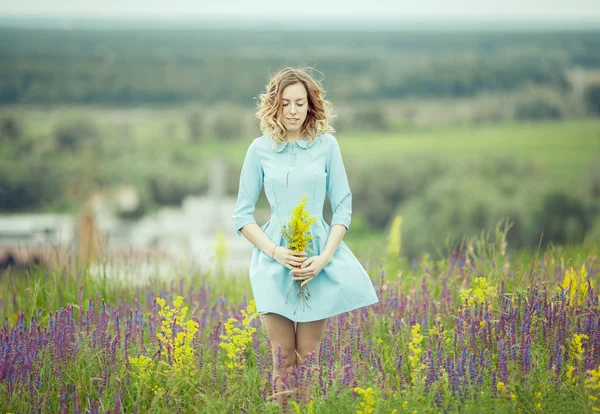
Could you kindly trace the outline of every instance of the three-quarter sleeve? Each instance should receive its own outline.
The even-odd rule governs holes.
[[[247,151],[240,174],[239,187],[237,199],[232,217],[237,234],[241,236],[241,228],[250,223],[256,223],[254,216],[255,206],[263,186],[264,172],[256,150],[256,141],[252,142]]]
[[[326,166],[327,176],[326,191],[331,204],[332,214],[331,227],[335,224],[343,224],[348,231],[351,222],[352,206],[352,196],[340,148],[336,138],[331,134],[332,140],[328,155]]]

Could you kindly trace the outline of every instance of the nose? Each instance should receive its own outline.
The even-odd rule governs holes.
[[[295,114],[296,112],[296,104],[292,103],[291,106],[290,110],[290,114]]]

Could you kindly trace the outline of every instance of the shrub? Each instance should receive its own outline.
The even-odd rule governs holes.
[[[595,114],[600,115],[600,84],[596,84],[587,88],[585,95],[585,99],[590,110]]]
[[[18,120],[13,117],[5,117],[0,122],[0,141],[6,141],[13,142],[18,141],[22,134],[22,128]]]
[[[547,244],[550,240],[557,244],[576,243],[583,241],[586,231],[591,227],[593,218],[590,210],[584,202],[572,195],[558,191],[547,193],[536,213],[535,218],[536,228],[544,231],[544,240],[548,240],[543,244]]]
[[[206,189],[206,183],[203,181],[194,181],[186,180],[180,177],[169,177],[162,175],[159,175],[148,178],[148,182],[149,196],[152,201],[159,205],[169,205],[180,206],[185,196],[203,193]]]
[[[198,142],[204,137],[205,133],[205,120],[203,114],[200,112],[191,112],[187,117],[188,139],[193,142]]]
[[[397,206],[416,196],[431,182],[441,175],[446,169],[439,161],[425,158],[417,159],[397,159],[385,161],[379,161],[375,167],[371,164],[358,165],[354,162],[347,160],[347,169],[353,193],[355,215],[364,217],[373,229],[385,229]],[[325,207],[329,207],[328,202]]]
[[[550,102],[548,102],[540,98],[535,98],[531,100],[517,104],[515,111],[515,117],[519,120],[531,120],[554,119],[562,118],[562,112],[560,107]]]
[[[25,211],[37,208],[45,207],[57,200],[62,196],[62,182],[58,171],[50,166],[39,162],[24,163],[8,161],[0,164],[0,210],[5,211]]]
[[[79,120],[66,122],[58,125],[55,129],[54,136],[55,142],[59,150],[77,150],[85,145],[98,143],[99,133],[97,126],[92,121],[83,119],[79,119]]]

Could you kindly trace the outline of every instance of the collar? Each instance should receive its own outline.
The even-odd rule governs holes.
[[[274,140],[268,137],[271,149],[278,153],[284,151],[291,143],[287,142],[277,145]],[[306,149],[311,147],[315,145],[318,137],[316,137],[309,143],[308,139],[302,138],[304,139],[299,139],[294,142],[294,145],[297,145],[302,148]]]

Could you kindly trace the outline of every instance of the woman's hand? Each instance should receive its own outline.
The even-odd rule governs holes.
[[[304,261],[299,268],[291,270],[290,273],[295,276],[292,280],[297,281],[302,280],[301,287],[308,283],[331,261],[331,258],[321,255],[315,255],[317,256],[312,256]]]
[[[296,252],[284,246],[276,246],[274,254],[274,259],[285,267],[289,269],[294,269],[301,265],[307,258],[307,253],[304,251],[300,252]]]

